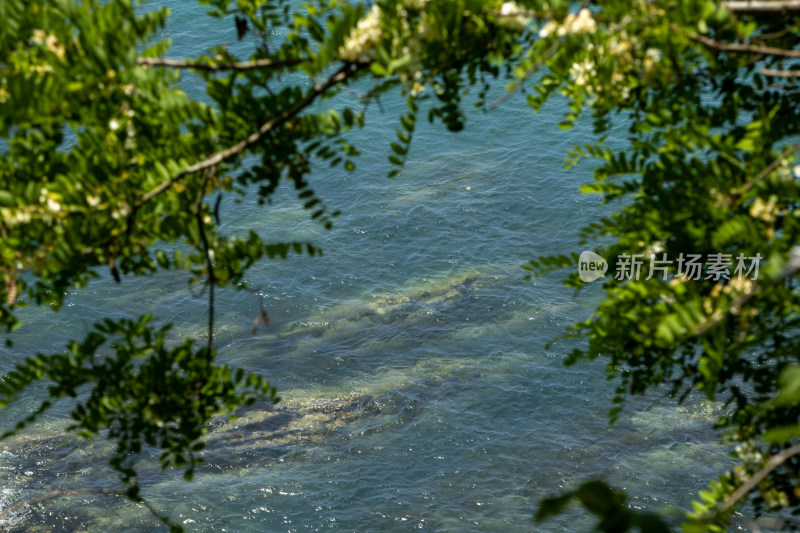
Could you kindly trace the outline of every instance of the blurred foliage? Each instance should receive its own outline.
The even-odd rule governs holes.
[[[800,525],[790,517],[800,511],[800,458],[795,456],[800,416],[797,332],[800,304],[797,285],[800,233],[800,166],[795,165],[800,106],[797,72],[799,11],[787,2],[687,2],[597,2],[588,7],[597,27],[583,32],[574,31],[577,17],[559,19],[539,29],[540,50],[557,43],[547,59],[535,52],[519,66],[520,86],[531,76],[530,68],[542,72],[528,101],[538,109],[552,93],[568,97],[570,110],[560,127],[570,128],[582,113],[591,117],[598,142],[572,149],[568,167],[588,158],[597,161],[593,181],[582,188],[585,193],[600,195],[612,214],[590,224],[580,232],[580,242],[608,260],[610,272],[602,282],[605,297],[589,319],[573,326],[563,337],[585,340],[567,357],[567,364],[600,358],[617,386],[611,420],[619,417],[627,395],[666,391],[681,401],[696,392],[727,406],[717,425],[739,463],[702,492],[683,528],[687,531],[720,531],[728,526],[737,508],[747,501],[746,514],[776,512],[788,530]],[[527,268],[535,274],[579,265],[576,255],[535,258]],[[696,276],[682,276],[677,267],[690,253],[704,260]],[[623,258],[637,258],[644,263],[639,276],[619,276]],[[735,272],[741,257],[748,268],[758,257],[759,272]],[[648,269],[662,259],[673,266],[663,275]],[[728,264],[723,275],[711,268],[713,256]],[[582,284],[576,272],[565,283],[579,291]],[[626,133],[609,148],[611,134]]]
[[[157,328],[149,316],[100,321],[83,339],[69,342],[61,353],[29,355],[0,380],[0,408],[20,400],[35,381],[47,385],[48,398],[2,436],[22,431],[58,401],[71,402],[74,431],[88,439],[101,434],[117,447],[110,460],[131,500],[142,501],[136,469],[143,449],[158,450],[163,468],[176,467],[189,480],[200,461],[210,419],[260,399],[278,401],[274,389],[261,377],[217,363],[214,343],[215,289],[243,290],[247,270],[258,260],[321,252],[310,242],[267,242],[255,231],[235,235],[221,231],[219,207],[223,198],[269,203],[280,182],[288,182],[310,217],[328,229],[336,216],[315,193],[310,181],[312,165],[340,166],[354,173],[360,149],[349,142],[347,132],[363,126],[369,105],[390,92],[408,99],[408,112],[397,117],[396,141],[387,146],[387,173],[395,176],[408,154],[422,102],[428,119],[456,132],[464,127],[461,99],[466,87],[513,73],[497,59],[514,60],[521,52],[520,28],[508,28],[486,10],[500,6],[472,0],[433,3],[388,1],[372,6],[328,0],[306,2],[202,0],[198,3],[240,42],[241,55],[213,42],[203,54],[184,60],[170,57],[170,43],[160,37],[170,15],[167,9],[130,0],[3,0],[0,4],[0,240],[0,327],[7,335],[20,325],[18,309],[32,303],[59,311],[70,293],[105,275],[121,283],[162,270],[186,271],[190,283],[201,284],[208,298],[209,324],[205,339],[167,339],[168,328]],[[186,72],[204,86],[202,98],[189,97],[179,83]],[[358,98],[334,98],[346,87],[366,92]],[[173,531],[181,528],[154,512]]]
[[[677,276],[605,280],[605,297],[592,316],[565,334],[586,340],[566,361],[602,358],[618,388],[611,420],[618,417],[626,396],[665,386],[681,400],[695,390],[729,406],[719,425],[737,446],[738,467],[710,484],[684,528],[721,530],[740,502],[749,501],[757,515],[769,510],[800,511],[800,461],[793,451],[800,433],[800,362],[795,338],[800,306],[795,280],[800,269],[798,168],[793,163],[800,123],[796,64],[799,18],[793,9],[767,10],[709,0],[600,1],[577,4],[562,0],[387,0],[368,5],[337,1],[199,0],[251,50],[241,57],[220,44],[189,60],[168,59],[170,45],[157,37],[170,16],[166,9],[142,8],[129,0],[3,0],[0,5],[0,326],[9,332],[19,326],[17,309],[29,303],[60,309],[68,291],[84,287],[107,269],[115,280],[177,268],[207,288],[209,323],[205,347],[190,339],[171,347],[147,316],[100,323],[82,340],[69,343],[63,353],[30,356],[0,381],[0,407],[16,400],[34,380],[48,383],[49,399],[10,432],[21,431],[56,400],[72,397],[74,430],[87,437],[103,433],[118,445],[112,461],[133,500],[139,498],[135,464],[144,445],[159,448],[163,467],[178,466],[191,478],[211,416],[276,393],[264,379],[214,363],[214,288],[243,289],[246,270],[259,260],[320,251],[310,243],[267,243],[255,232],[239,235],[220,232],[218,206],[222,196],[268,203],[282,180],[289,181],[312,219],[329,228],[335,218],[311,187],[311,165],[321,162],[355,172],[359,148],[348,142],[348,131],[362,127],[370,103],[389,93],[401,93],[409,110],[398,118],[397,140],[386,147],[389,176],[396,175],[409,153],[419,116],[458,132],[464,127],[463,98],[474,87],[479,108],[503,103],[486,101],[490,84],[500,78],[538,110],[552,96],[565,97],[569,107],[559,127],[569,130],[584,113],[592,120],[598,141],[571,151],[568,166],[589,158],[599,162],[583,192],[599,194],[616,212],[583,228],[580,242],[607,258],[722,254],[735,264],[738,257],[762,257],[757,279],[714,275],[707,266],[696,281]],[[599,482],[588,482],[571,493],[545,501],[537,517],[544,519],[575,499],[599,517],[598,531],[666,530],[658,516],[631,511],[621,495]],[[577,265],[578,254],[533,259],[528,268],[536,274]],[[195,100],[179,89],[182,73],[191,72],[204,83],[205,97]],[[347,86],[368,87],[355,106],[332,99]],[[611,132],[627,132],[613,150],[604,143]],[[577,274],[565,283],[580,289]]]
[[[574,500],[578,501],[581,505],[593,514],[600,518],[594,530],[606,533],[613,533],[638,530],[644,533],[665,533],[670,531],[663,518],[654,513],[642,512],[627,507],[625,495],[612,489],[605,483],[598,481],[590,481],[582,484],[575,490],[558,496],[544,499],[541,503],[540,507],[535,516],[536,521],[540,521],[562,512],[566,506]]]

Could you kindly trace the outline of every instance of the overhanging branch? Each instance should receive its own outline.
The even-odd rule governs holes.
[[[758,54],[767,56],[771,56],[793,58],[800,58],[800,50],[793,50],[767,46],[738,43],[724,43],[698,34],[692,33],[688,37],[712,50],[737,53]],[[681,31],[679,27],[672,25],[670,26]]]
[[[764,0],[744,0],[742,1],[731,1],[723,2],[722,5],[729,11],[733,13],[748,14],[768,14],[783,13],[800,12],[800,0],[762,1]]]
[[[791,447],[770,457],[766,465],[755,473],[730,496],[720,507],[716,512],[703,518],[709,520],[715,516],[725,512],[732,508],[733,506],[762,481],[773,471],[787,461],[791,457],[800,453],[800,444],[796,444]]]
[[[766,76],[779,77],[790,79],[800,78],[800,70],[783,70],[763,68],[760,71],[761,74]]]
[[[777,285],[790,278],[800,273],[800,244],[791,250],[789,258],[782,271],[777,276],[762,283],[753,284],[750,288],[746,289],[742,294],[732,301],[727,310],[717,309],[704,321],[695,328],[693,334],[699,336],[703,335],[708,332],[711,328],[718,324],[730,314],[737,314],[742,310],[743,306],[756,296],[761,293],[764,288],[771,286]]]
[[[173,177],[163,182],[142,196],[135,205],[134,211],[189,175],[202,171],[215,166],[242,153],[248,148],[263,139],[268,133],[297,115],[312,103],[320,95],[335,85],[340,83],[367,66],[367,62],[361,63],[347,63],[323,82],[315,85],[300,102],[291,108],[281,113],[276,117],[262,124],[260,128],[241,141],[198,162],[188,167]]]
[[[241,71],[278,68],[294,66],[308,61],[308,59],[289,59],[280,61],[276,61],[271,59],[263,59],[244,62],[222,63],[206,63],[195,61],[188,61],[163,58],[157,58],[141,57],[136,59],[139,66],[158,67],[156,66],[179,69],[189,69],[207,71],[213,72],[218,71]]]

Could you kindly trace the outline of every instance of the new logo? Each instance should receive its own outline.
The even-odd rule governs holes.
[[[579,259],[578,271],[580,279],[584,282],[591,282],[604,277],[608,267],[606,260],[602,257],[590,251],[585,251],[580,254]]]

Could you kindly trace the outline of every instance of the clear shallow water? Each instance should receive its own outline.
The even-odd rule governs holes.
[[[331,209],[343,211],[331,232],[310,221],[287,186],[279,191],[272,206],[260,207],[253,201],[222,206],[223,231],[255,230],[275,240],[312,240],[326,251],[322,258],[297,257],[259,264],[247,280],[261,295],[222,290],[218,299],[218,346],[223,360],[265,374],[285,399],[274,409],[257,405],[232,424],[220,422],[210,438],[206,464],[190,485],[174,473],[145,466],[142,471],[143,494],[157,507],[195,531],[410,531],[573,531],[587,528],[583,515],[569,515],[534,527],[530,520],[540,497],[599,475],[628,490],[635,505],[659,510],[667,501],[686,507],[690,495],[729,463],[709,428],[718,407],[702,403],[682,408],[657,400],[632,400],[622,420],[609,428],[610,387],[599,363],[564,368],[560,362],[571,347],[560,343],[545,351],[544,345],[567,325],[586,316],[601,294],[595,285],[576,297],[553,276],[525,282],[521,265],[534,255],[575,252],[577,228],[602,212],[595,198],[580,196],[576,186],[590,179],[590,168],[562,169],[567,148],[588,141],[589,129],[557,130],[561,111],[556,104],[536,116],[517,97],[489,114],[473,113],[466,131],[455,135],[421,123],[405,170],[396,179],[387,180],[389,144],[402,103],[384,101],[385,114],[372,107],[365,129],[350,136],[362,152],[355,174],[318,168],[311,183]],[[79,337],[99,317],[155,312],[160,320],[176,322],[176,334],[203,337],[206,301],[192,293],[179,273],[163,273],[148,279],[125,279],[120,287],[103,278],[72,297],[63,313],[26,309],[29,324],[15,333],[15,349],[0,351],[0,371],[31,352],[59,350],[66,339]],[[87,442],[64,434],[66,404],[25,435],[0,444],[0,507],[58,488],[116,487],[116,476],[105,466],[107,442]],[[138,531],[159,529],[145,509],[108,496],[57,499],[17,514],[0,526],[12,531]],[[172,0],[173,20],[164,36],[174,40],[173,57],[189,56],[218,41],[235,45],[233,25],[199,17],[194,2]],[[21,401],[0,413],[1,427],[23,416],[34,402]],[[273,323],[250,334],[261,297]]]

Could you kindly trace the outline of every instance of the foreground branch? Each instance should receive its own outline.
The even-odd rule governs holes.
[[[546,50],[543,53],[526,72],[522,78],[509,90],[490,105],[488,109],[495,109],[507,102],[515,93],[518,89],[524,85],[530,77],[538,71],[561,47],[565,40],[563,36],[555,42]]]
[[[218,152],[199,162],[188,167],[172,178],[162,183],[142,196],[136,204],[134,210],[145,204],[188,175],[208,169],[242,153],[248,148],[258,142],[274,129],[294,117],[311,104],[321,94],[366,67],[368,63],[348,63],[342,67],[338,71],[323,82],[314,86],[300,102],[293,107],[281,113],[276,117],[265,123],[256,131],[243,140],[224,150]]]
[[[212,251],[205,228],[204,214],[202,209],[203,201],[209,181],[215,174],[216,168],[210,167],[204,172],[203,181],[194,207],[195,215],[198,225],[198,231],[203,247],[203,251],[208,273],[208,277],[207,284],[209,288],[207,345],[206,356],[206,361],[210,367],[212,360],[214,322],[215,318],[215,287],[217,283],[212,256]]]
[[[755,183],[763,179],[773,171],[788,158],[798,150],[800,150],[800,140],[786,149],[775,159],[757,175],[740,189],[739,194],[743,194],[753,187]]]
[[[755,284],[738,297],[732,301],[727,310],[723,311],[718,309],[707,319],[697,326],[693,334],[698,336],[703,335],[708,332],[711,328],[720,323],[724,318],[730,314],[736,314],[740,312],[744,305],[761,292],[763,288],[776,285],[800,273],[800,245],[796,245],[790,252],[788,261],[779,275],[762,283]]]
[[[780,57],[795,58],[800,58],[800,51],[773,47],[738,43],[723,43],[698,34],[692,33],[689,38],[705,46],[710,49],[727,52],[755,54]],[[681,31],[676,25],[671,25],[672,28]]]
[[[767,76],[787,78],[792,79],[796,78],[800,78],[800,70],[783,70],[763,68],[760,71],[761,74]]]
[[[742,1],[731,1],[723,2],[722,5],[729,11],[733,13],[748,14],[768,14],[798,12],[800,11],[800,0],[784,0],[780,1],[772,0],[767,1],[759,0],[746,0]]]
[[[271,59],[262,59],[244,62],[222,63],[218,64],[179,60],[164,58],[157,58],[141,57],[137,59],[137,65],[153,67],[157,66],[180,69],[190,69],[208,71],[212,72],[219,71],[241,71],[276,68],[289,67],[297,65],[309,61],[306,59],[289,59],[280,61],[276,61]]]
[[[773,471],[787,461],[791,457],[800,453],[800,443],[772,456],[769,460],[766,465],[754,474],[731,495],[720,507],[716,512],[703,518],[702,520],[710,520],[715,516],[725,512],[732,508],[733,506],[762,481]]]

